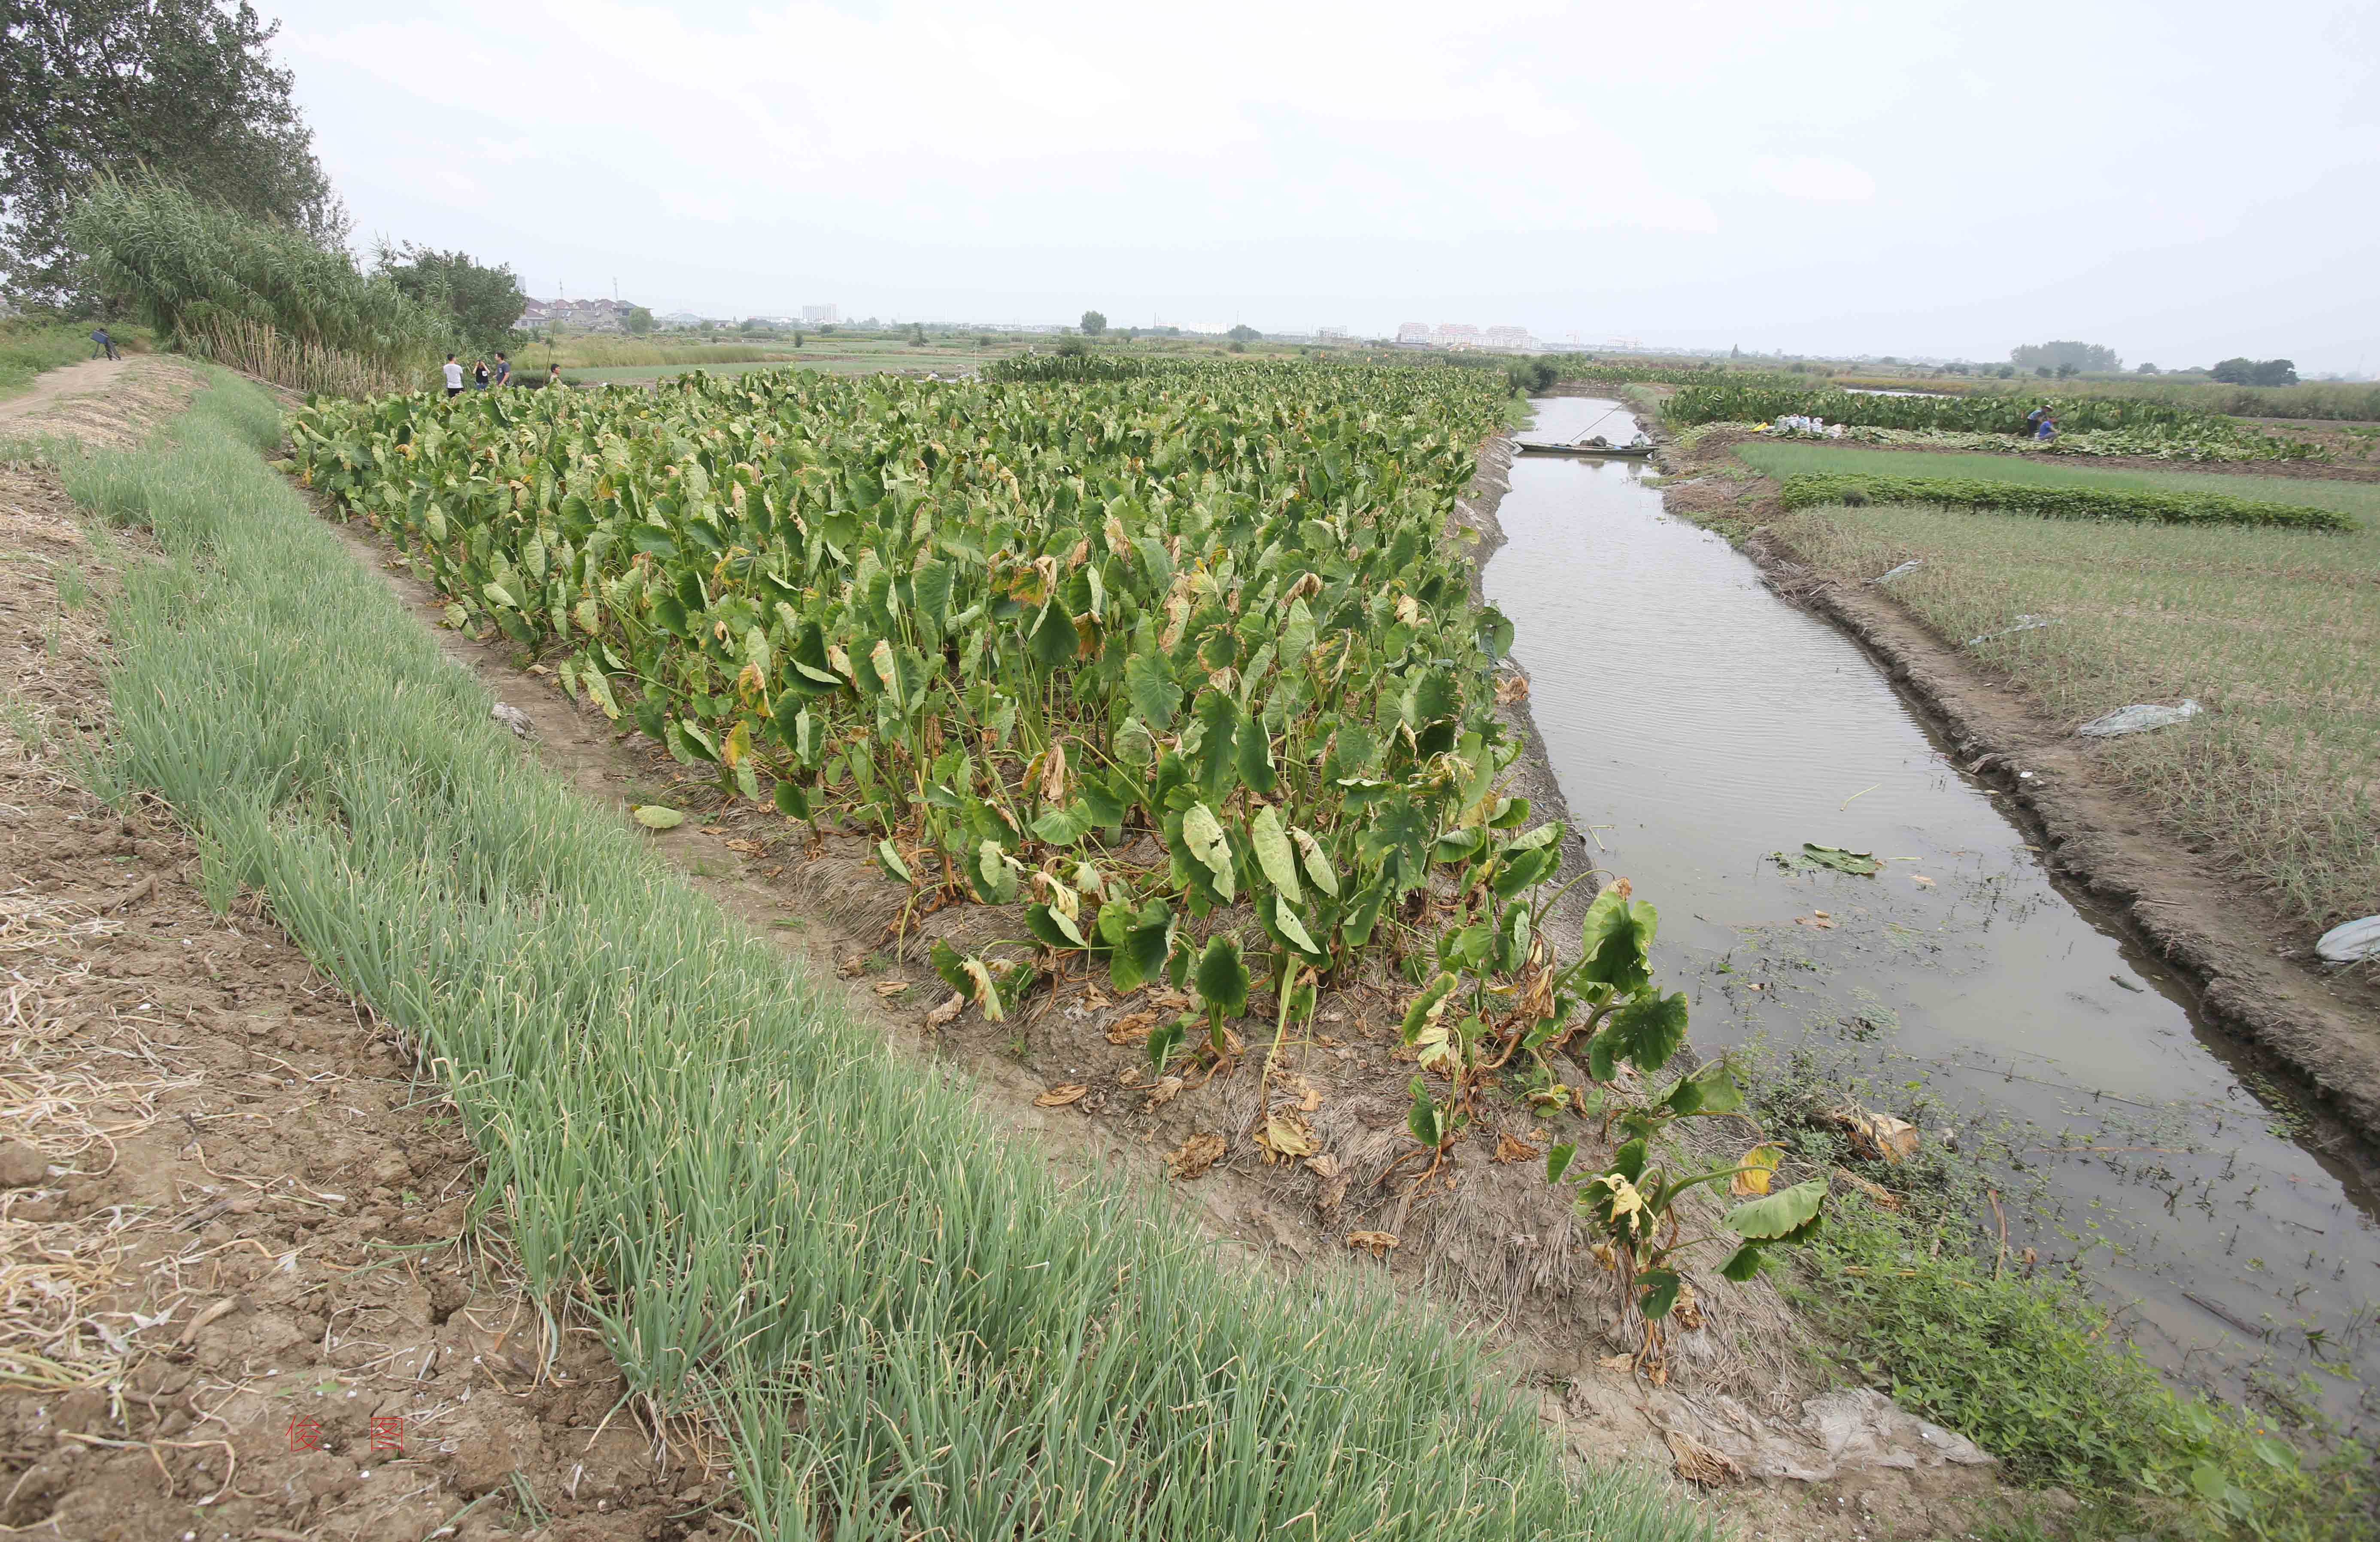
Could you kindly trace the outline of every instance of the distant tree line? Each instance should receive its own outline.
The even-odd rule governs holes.
[[[2070,375],[2080,372],[2115,372],[2121,369],[2121,359],[2111,347],[2073,341],[2053,341],[2042,344],[2019,346],[2011,350],[2010,362],[2015,368],[2032,370],[2040,374]]]
[[[2216,382],[2239,385],[2269,386],[2286,386],[2300,383],[2292,359],[2279,358],[2258,361],[2241,358],[2234,358],[2216,363],[2209,373]]]

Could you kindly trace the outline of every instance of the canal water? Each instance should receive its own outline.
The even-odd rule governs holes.
[[[2000,1174],[2011,1267],[2079,1268],[2151,1360],[2228,1399],[2277,1390],[2319,1403],[2349,1428],[2378,1429],[2380,1238],[2372,1192],[2301,1142],[2306,1117],[2256,1075],[2220,1032],[2198,1019],[2185,990],[2082,892],[2054,879],[2005,801],[1964,773],[1886,676],[1847,636],[1771,594],[1747,559],[1718,537],[1668,514],[1643,462],[1518,456],[1498,515],[1509,541],[1488,564],[1485,592],[1516,625],[1515,654],[1531,676],[1530,706],[1590,858],[1658,906],[1660,977],[1691,992],[1694,1043],[1706,1052],[1758,1041],[1774,1062],[1864,1080],[1868,1109],[1914,1116],[1927,1143],[1953,1139]],[[1539,399],[1530,439],[1630,438],[1637,426],[1609,400]],[[1807,844],[1874,854],[1885,866],[1875,877],[1789,868],[1775,859]],[[1998,1226],[1978,1216],[1978,1245],[1998,1251]]]

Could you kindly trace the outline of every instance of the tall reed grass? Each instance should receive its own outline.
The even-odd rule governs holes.
[[[322,345],[293,340],[264,321],[218,314],[194,325],[184,335],[185,345],[196,355],[303,394],[362,397],[422,390],[432,382],[427,371],[405,371]]]
[[[763,1538],[1704,1538],[1707,1524],[1617,1474],[1564,1474],[1553,1449],[1467,1345],[1427,1314],[1353,1274],[1284,1281],[1224,1269],[1192,1220],[1109,1174],[1062,1184],[1039,1149],[996,1128],[960,1082],[898,1055],[669,872],[626,827],[540,771],[489,717],[489,699],[257,455],[281,431],[261,392],[227,379],[202,395],[170,442],[74,466],[71,491],[107,516],[150,526],[171,560],[128,573],[114,685],[124,784],[156,788],[210,837],[314,960],[416,1039],[450,1087],[488,1163],[482,1196],[500,1211],[536,1293],[585,1303],[633,1392],[662,1410],[705,1409],[725,1421],[748,1525]]]
[[[196,344],[240,322],[265,324],[298,345],[347,355],[392,376],[426,383],[440,355],[455,346],[452,318],[413,300],[386,280],[365,278],[345,250],[326,249],[294,229],[241,214],[155,176],[101,178],[67,218],[67,234],[104,291],[173,343]]]

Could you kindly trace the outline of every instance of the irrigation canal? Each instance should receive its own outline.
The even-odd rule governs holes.
[[[2051,876],[2011,810],[1963,771],[1888,679],[1844,634],[1779,600],[1725,540],[1669,515],[1644,463],[1521,457],[1499,513],[1508,540],[1485,571],[1486,594],[1513,620],[1536,721],[1592,858],[1659,907],[1659,977],[1691,992],[1694,1042],[1706,1051],[1755,1043],[1800,1074],[1863,1078],[1868,1109],[1913,1116],[1928,1144],[1952,1138],[1999,1172],[2011,1269],[2076,1267],[2150,1359],[2228,1399],[2263,1385],[2313,1397],[2350,1428],[2380,1429],[2379,1232],[2372,1191],[2299,1141],[2305,1117],[2256,1076],[2223,1034],[2199,1019],[2185,990],[2085,894]],[[1629,437],[1633,428],[1610,400],[1539,399],[1533,438]],[[1877,876],[1788,870],[1771,856],[1808,842],[1885,858]],[[1978,1216],[1978,1245],[1998,1252],[1998,1226]]]

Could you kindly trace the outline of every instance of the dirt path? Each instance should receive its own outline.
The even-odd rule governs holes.
[[[150,560],[137,544],[97,550],[53,476],[21,466],[0,469],[0,1526],[41,1537],[113,1539],[261,1537],[381,1542],[515,1535],[553,1516],[548,1535],[597,1542],[698,1536],[727,1487],[723,1462],[705,1467],[683,1431],[666,1451],[640,1421],[600,1342],[580,1328],[541,1343],[536,1310],[508,1282],[499,1236],[471,1225],[479,1164],[455,1114],[402,1042],[311,965],[158,804],[110,807],[83,789],[78,759],[107,732],[105,604],[118,564]],[[128,440],[188,391],[192,377],[169,360],[127,360],[97,399],[52,391],[41,429]]]
[[[96,358],[39,373],[25,393],[0,401],[0,424],[41,414],[61,398],[101,392],[135,362],[131,358]]]
[[[1771,484],[1701,475],[1728,456],[1731,437],[1711,436],[1670,467],[1682,480],[1667,491],[1668,508],[1735,536],[1779,594],[1829,618],[1856,638],[1933,717],[1975,773],[1985,776],[2039,823],[2052,867],[2120,906],[2130,925],[2153,951],[2180,967],[2212,1016],[2302,1077],[2353,1130],[2334,1127],[2308,1137],[2328,1153],[2368,1172],[2378,1160],[2358,1141],[2380,1143],[2380,982],[2368,970],[2327,971],[2312,966],[2305,928],[2164,827],[2104,764],[2104,752],[2037,713],[2019,691],[1981,676],[1960,653],[1876,591],[1813,567],[1761,527],[1777,511]]]

